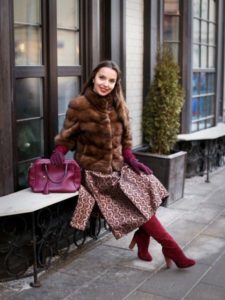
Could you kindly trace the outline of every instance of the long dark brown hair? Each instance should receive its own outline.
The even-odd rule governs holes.
[[[109,60],[105,60],[105,61],[100,62],[92,71],[87,82],[84,85],[81,92],[81,95],[84,95],[87,89],[89,88],[93,89],[94,84],[93,81],[96,75],[101,68],[105,67],[109,68],[113,70],[117,73],[117,78],[115,86],[111,93],[114,99],[115,106],[117,111],[118,111],[119,118],[124,122],[124,125],[127,125],[128,119],[128,111],[124,97],[121,84],[121,71],[118,65],[113,61]]]

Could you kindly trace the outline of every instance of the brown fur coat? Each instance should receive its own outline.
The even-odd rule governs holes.
[[[84,169],[106,173],[110,173],[114,170],[119,172],[123,166],[122,148],[132,147],[132,141],[128,118],[128,114],[116,109],[115,101],[111,95],[104,97],[102,97],[95,93],[89,88],[85,93],[85,95],[78,96],[70,101],[66,115],[63,128],[55,138],[55,143],[67,146],[71,150],[75,150],[75,157],[74,157],[79,164]]]

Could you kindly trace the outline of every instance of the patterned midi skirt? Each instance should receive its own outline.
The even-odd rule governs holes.
[[[139,174],[135,173],[129,166],[125,164],[120,172],[114,172],[111,174],[105,174],[98,172],[88,170],[84,170],[82,176],[82,184],[79,191],[78,201],[70,224],[73,227],[80,230],[85,230],[88,220],[95,205],[97,205],[107,223],[110,227],[116,239],[120,238],[124,235],[132,231],[150,219],[162,202],[162,199],[168,196],[168,192],[158,179],[153,175],[147,175],[143,173]]]

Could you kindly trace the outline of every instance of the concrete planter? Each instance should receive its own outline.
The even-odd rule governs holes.
[[[184,194],[185,175],[186,169],[186,160],[187,152],[181,151],[169,155],[165,155],[153,154],[148,152],[144,149],[139,149],[133,152],[137,159],[145,164],[151,168],[154,174],[161,182],[167,189],[169,193],[169,197],[164,205],[166,205],[182,198]]]

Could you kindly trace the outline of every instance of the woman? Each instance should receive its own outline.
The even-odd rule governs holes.
[[[195,261],[186,257],[181,249],[175,241],[163,227],[157,218],[155,213],[162,201],[168,194],[166,190],[148,167],[138,161],[132,153],[132,141],[130,129],[128,112],[123,95],[121,85],[121,73],[117,65],[111,61],[103,61],[92,72],[80,95],[70,101],[62,129],[55,139],[56,147],[51,157],[51,162],[57,165],[64,163],[64,155],[70,150],[75,150],[74,158],[82,170],[82,180],[77,205],[71,221],[71,226],[83,231],[94,208],[99,210],[111,228],[114,235],[117,239],[137,228],[129,247],[132,249],[137,243],[139,259],[149,261],[153,260],[148,250],[151,235],[161,244],[167,267],[170,267],[172,260],[179,268],[185,268],[194,265]]]

